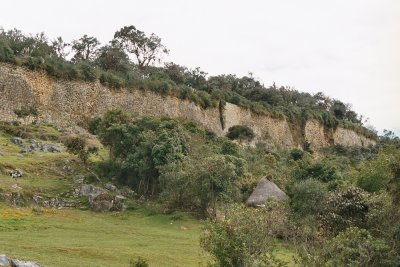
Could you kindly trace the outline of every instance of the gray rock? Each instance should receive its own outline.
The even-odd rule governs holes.
[[[36,204],[39,204],[43,202],[43,198],[41,196],[37,195],[33,195],[32,198]]]
[[[18,145],[22,145],[23,143],[23,142],[22,138],[18,137],[13,137],[11,140],[11,142]]]
[[[20,153],[34,153],[35,151],[30,145],[26,144],[24,146],[23,144],[21,151],[20,149]]]
[[[29,261],[25,261],[13,259],[10,262],[12,267],[43,267],[43,266],[36,263],[37,262]]]
[[[127,187],[125,187],[117,192],[120,192],[118,193],[124,196],[125,197],[133,197],[137,194],[134,191]]]
[[[74,178],[74,183],[78,184],[82,184],[84,181],[85,177],[82,175],[76,175]]]
[[[23,195],[19,192],[12,192],[10,201],[12,205],[17,206],[25,206],[25,201]]]
[[[25,157],[21,154],[16,154],[16,157],[21,158]]]
[[[43,152],[48,153],[48,152],[53,153],[61,153],[61,150],[59,146],[52,144],[42,144],[40,148]]]
[[[10,261],[8,257],[5,255],[0,255],[0,266],[8,266],[10,265]]]
[[[111,191],[116,191],[117,189],[117,187],[111,183],[106,183],[104,187],[108,190]]]
[[[102,188],[98,187],[97,187],[91,184],[85,184],[80,187],[79,194],[77,195],[82,196],[86,196],[95,197],[99,195],[107,192],[108,191]]]
[[[14,178],[18,178],[23,176],[23,172],[20,170],[16,169],[11,171],[10,170],[9,175]]]
[[[34,150],[35,150],[39,149],[40,143],[39,143],[34,139],[29,139],[28,142],[30,143],[30,147]]]
[[[114,201],[113,197],[109,194],[105,193],[101,194],[97,195],[99,196],[91,197],[89,198],[90,206],[92,210],[99,212],[106,212],[111,211],[114,205]]]

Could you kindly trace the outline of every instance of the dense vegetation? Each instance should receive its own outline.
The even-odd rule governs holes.
[[[67,43],[60,37],[50,41],[43,32],[35,35],[26,35],[16,29],[6,31],[0,28],[0,61],[21,65],[33,70],[43,70],[56,79],[79,80],[91,82],[98,80],[104,85],[114,89],[125,88],[152,90],[165,95],[171,95],[184,99],[189,99],[204,108],[213,106],[222,109],[227,102],[249,108],[258,114],[267,114],[279,118],[287,118],[291,123],[304,124],[307,119],[316,119],[320,121],[328,128],[336,128],[339,124],[343,127],[351,128],[369,137],[376,138],[376,132],[363,127],[363,118],[351,109],[351,106],[338,100],[329,98],[320,92],[314,95],[300,92],[292,88],[274,85],[266,87],[250,75],[239,77],[232,75],[209,76],[199,68],[189,69],[174,63],[165,63],[164,66],[155,67],[152,63],[159,62],[162,56],[170,51],[161,43],[161,39],[155,34],[148,35],[132,26],[122,28],[115,33],[114,37],[108,44],[101,46],[97,38],[85,35],[80,39]],[[224,125],[222,116],[220,122]]]
[[[102,163],[96,167],[101,177],[116,177],[120,183],[128,185],[145,198],[161,201],[167,210],[184,210],[194,212],[203,218],[209,218],[201,243],[203,248],[214,256],[216,266],[285,266],[284,262],[276,257],[274,250],[279,242],[291,244],[296,252],[295,261],[303,266],[397,266],[400,253],[399,224],[400,214],[398,210],[400,146],[399,139],[387,131],[376,146],[367,148],[347,148],[339,146],[328,149],[316,159],[307,151],[295,149],[290,151],[272,150],[260,142],[255,148],[239,145],[250,133],[244,127],[235,127],[227,135],[246,133],[236,141],[232,141],[227,137],[217,137],[192,123],[182,123],[170,119],[140,118],[131,117],[118,110],[108,112],[104,117],[92,120],[91,129],[109,149],[111,161]],[[290,202],[269,202],[264,209],[248,209],[242,205],[262,176],[267,176],[287,192],[290,197]]]
[[[214,266],[285,266],[292,263],[291,254],[299,266],[398,266],[400,250],[400,214],[398,209],[400,190],[399,166],[400,158],[400,140],[390,132],[385,132],[376,146],[360,148],[333,147],[319,153],[317,157],[309,152],[297,149],[289,150],[274,149],[260,142],[254,147],[246,147],[248,129],[236,126],[231,132],[246,133],[243,138],[232,140],[227,137],[218,137],[190,122],[181,122],[165,118],[135,117],[113,109],[90,123],[90,130],[97,135],[105,147],[97,155],[86,139],[86,135],[65,136],[48,126],[0,123],[1,143],[9,142],[11,136],[49,140],[62,140],[71,153],[25,155],[22,159],[14,156],[19,151],[16,145],[2,146],[0,169],[2,193],[12,190],[15,181],[5,172],[10,166],[27,170],[27,177],[17,181],[27,201],[35,193],[55,196],[66,193],[72,185],[64,176],[63,163],[67,159],[86,175],[88,183],[105,184],[111,182],[122,188],[129,186],[136,194],[130,205],[138,209],[137,203],[153,210],[151,214],[166,213],[166,220],[174,218],[184,211],[206,220],[200,244],[212,257]],[[289,200],[282,202],[267,201],[265,208],[247,208],[243,204],[263,175],[273,181],[289,195]],[[26,226],[27,220],[35,222],[43,217],[32,218],[28,215],[17,222]],[[154,260],[142,249],[139,255],[150,261],[150,267]],[[35,236],[36,231],[30,231],[29,238],[38,238],[38,242],[51,242]],[[7,245],[13,237],[11,233],[3,242]],[[132,216],[129,212],[111,216]],[[71,216],[80,216],[78,211],[72,211]],[[4,219],[6,227],[11,227],[11,223]],[[286,253],[284,257],[280,254],[283,246]],[[132,264],[140,263],[139,259],[133,259]],[[113,231],[121,233],[116,225]],[[100,229],[107,221],[105,216]],[[21,239],[21,246],[27,243]],[[44,230],[37,228],[39,234]],[[116,242],[122,248],[123,244]]]

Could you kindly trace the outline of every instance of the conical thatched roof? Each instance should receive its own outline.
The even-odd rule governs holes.
[[[255,206],[257,207],[265,205],[265,202],[269,199],[274,199],[278,201],[281,201],[287,199],[287,195],[274,183],[270,181],[264,177],[260,181],[251,195],[246,202],[247,207],[248,206]]]

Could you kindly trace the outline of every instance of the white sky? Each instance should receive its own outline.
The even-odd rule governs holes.
[[[299,90],[313,93],[321,91],[330,96],[352,104],[356,112],[370,118],[370,123],[380,131],[387,129],[393,130],[400,136],[400,0],[259,0],[236,1],[232,0],[149,0],[145,1],[129,0],[71,0],[67,1],[41,0],[32,1],[13,0],[1,2],[0,25],[6,29],[17,28],[27,33],[45,32],[51,38],[61,36],[67,41],[80,38],[84,34],[97,37],[103,44],[111,40],[115,31],[126,25],[133,25],[149,34],[154,33],[161,37],[164,43],[171,51],[164,61],[170,61],[193,68],[198,66],[212,75],[233,73],[239,75],[245,75],[250,71],[266,85],[270,85],[275,81],[277,85],[286,85],[294,87]]]

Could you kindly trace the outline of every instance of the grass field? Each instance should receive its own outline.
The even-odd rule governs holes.
[[[177,221],[174,216],[162,215],[155,215],[145,210],[128,211],[121,213],[111,213],[105,214],[76,210],[45,210],[42,214],[38,215],[29,208],[21,208],[17,209],[4,207],[0,210],[0,252],[12,257],[30,259],[48,266],[60,267],[128,266],[131,258],[143,257],[149,261],[150,266],[198,266],[205,263],[209,257],[201,249],[199,245],[199,237],[201,229],[201,222],[190,218],[185,215]]]

